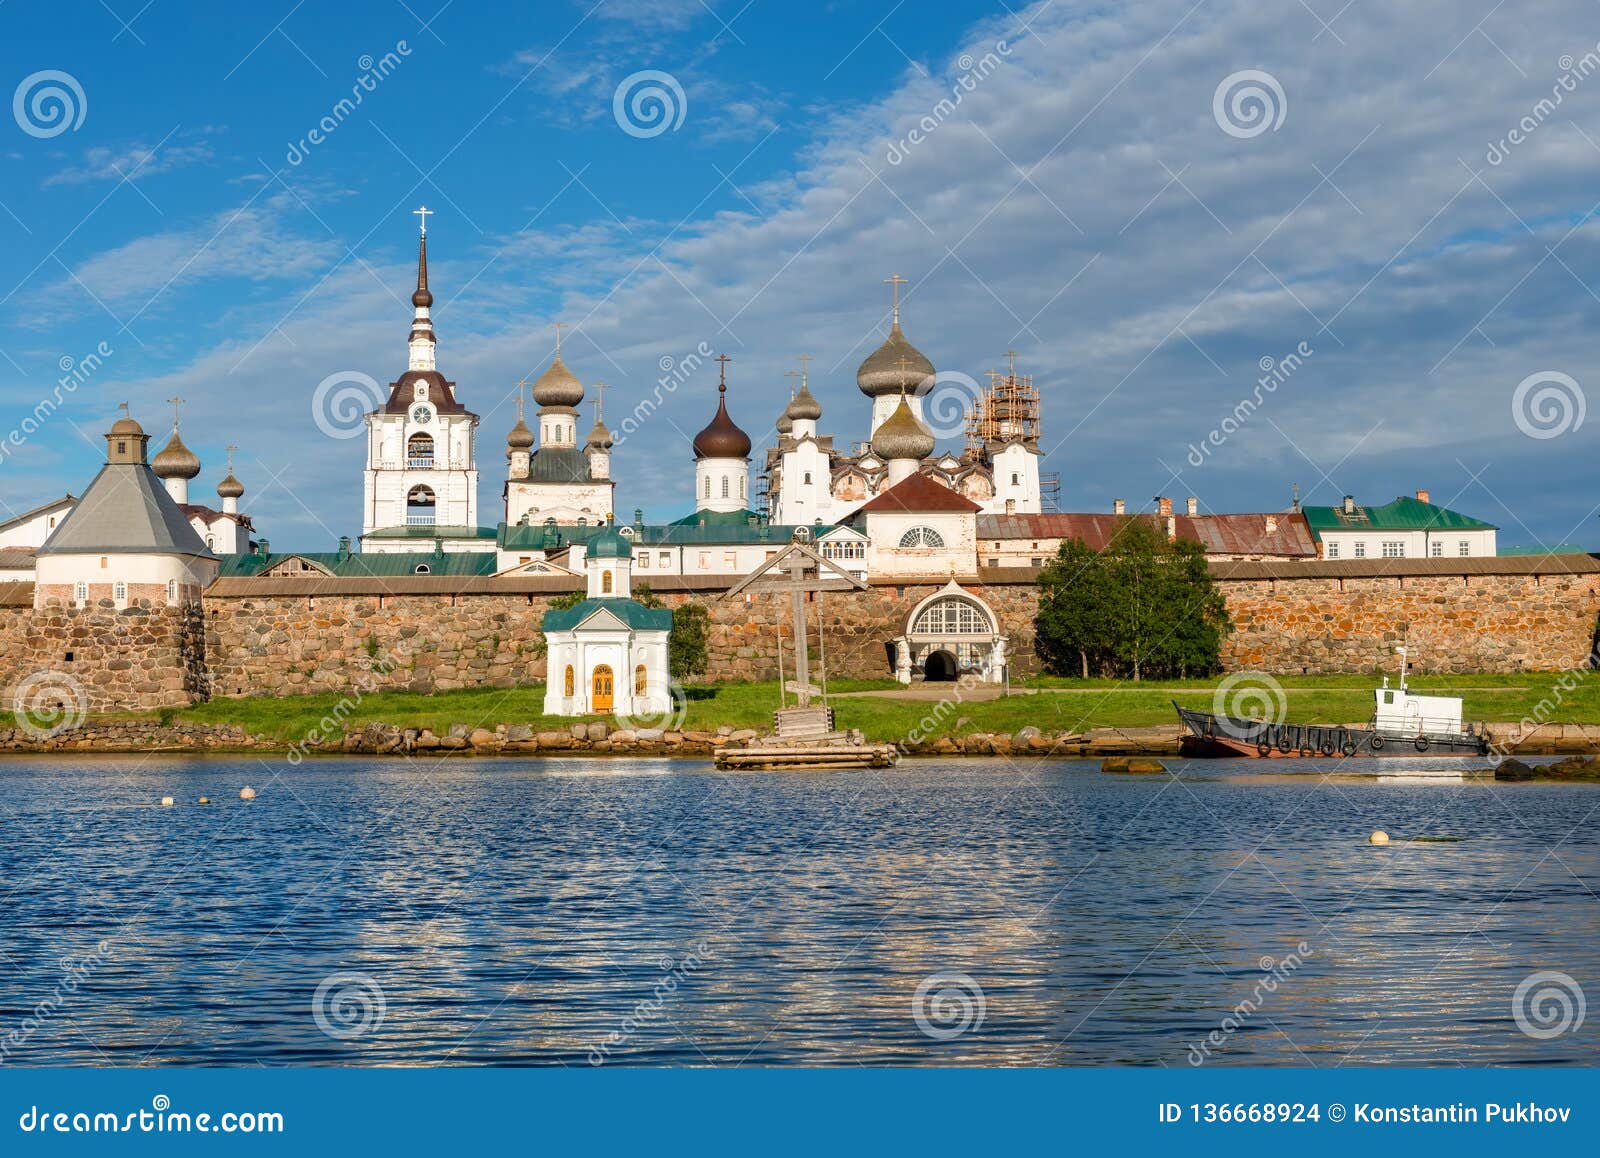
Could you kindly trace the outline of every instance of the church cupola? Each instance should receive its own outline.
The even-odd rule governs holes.
[[[931,362],[907,340],[900,327],[899,287],[907,281],[896,274],[885,282],[893,287],[892,325],[890,334],[883,344],[864,360],[857,372],[858,386],[862,393],[873,399],[873,433],[897,409],[902,396],[909,400],[908,404],[914,415],[920,415],[920,396],[931,388],[935,370]]]
[[[524,383],[519,381],[516,390],[516,422],[507,436],[507,449],[506,453],[509,464],[508,475],[512,479],[526,478],[529,470],[530,448],[534,445],[535,439],[532,431],[525,422],[523,388]]]
[[[806,366],[811,356],[803,354],[800,359],[802,366],[799,391],[794,394],[784,414],[794,438],[816,437],[816,424],[822,414],[821,405],[809,390]]]
[[[151,462],[152,471],[162,480],[169,495],[179,504],[186,504],[188,500],[188,483],[201,472],[201,462],[182,441],[179,431],[179,408],[184,400],[178,397],[167,400],[174,406],[173,430],[170,440]]]
[[[222,509],[224,513],[234,514],[238,513],[240,499],[245,493],[244,485],[235,477],[233,463],[233,454],[238,448],[231,444],[227,449],[228,459],[228,468],[226,476],[217,484],[216,491],[222,503]]]
[[[602,411],[602,395],[605,385],[598,382],[593,385],[596,391],[595,406],[595,423],[586,439],[585,448],[589,461],[591,477],[599,479],[609,478],[609,460],[610,452],[615,440],[611,432],[604,422]]]
[[[724,354],[717,358],[721,366],[718,407],[712,421],[694,437],[693,446],[696,462],[696,507],[697,511],[734,512],[747,509],[748,463],[752,444],[748,435],[732,421],[726,406],[727,385],[725,376],[726,364],[731,360]]]
[[[426,217],[433,212],[424,206],[413,212],[420,218],[417,284],[412,297],[414,316],[409,339],[409,370],[433,371],[436,367],[436,345],[430,312],[433,298],[428,286],[426,238]]]
[[[147,461],[147,445],[150,438],[143,430],[141,425],[128,414],[128,403],[120,403],[123,414],[112,426],[107,435],[107,465],[145,465]]]
[[[585,566],[587,578],[587,597],[631,599],[631,568],[633,549],[631,541],[613,526],[609,525],[587,541],[585,548]]]
[[[541,447],[562,448],[575,448],[577,444],[576,430],[578,415],[577,409],[584,399],[584,387],[578,378],[565,364],[561,356],[561,323],[556,323],[556,346],[552,363],[535,382],[532,389],[533,400],[539,407],[539,442]]]

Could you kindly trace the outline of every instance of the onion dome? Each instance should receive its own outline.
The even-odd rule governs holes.
[[[633,554],[632,542],[613,526],[608,526],[587,541],[585,545],[585,559],[607,558],[631,559]]]
[[[802,384],[800,390],[792,399],[784,414],[790,421],[801,420],[815,421],[821,417],[822,409],[817,399],[810,393],[807,385]]]
[[[588,436],[586,443],[586,447],[608,450],[614,445],[613,435],[597,415],[595,424]]]
[[[580,381],[566,366],[558,353],[550,366],[536,381],[532,390],[533,399],[541,407],[575,407],[583,401],[584,389]]]
[[[534,435],[520,414],[517,421],[508,434],[507,441],[508,448],[519,449],[525,449],[533,446],[535,439]]]
[[[891,415],[878,428],[871,438],[871,451],[886,461],[909,459],[922,460],[933,452],[936,440],[911,411],[903,394],[900,403]]]
[[[696,459],[716,458],[721,459],[744,459],[748,457],[752,446],[750,437],[733,422],[726,409],[726,384],[725,379],[719,383],[719,399],[717,412],[710,423],[693,439],[693,447]]]
[[[793,427],[793,421],[786,408],[780,415],[775,424],[775,428],[780,435],[787,435],[791,434]]]
[[[218,484],[216,490],[220,498],[227,499],[237,499],[243,496],[245,489],[243,485],[231,472]]]
[[[201,471],[201,461],[185,446],[176,428],[167,445],[152,459],[151,466],[155,474],[162,479],[179,478],[190,480],[196,477]]]
[[[920,394],[932,387],[923,385],[936,373],[930,360],[907,340],[896,321],[887,340],[862,362],[857,373],[858,388],[866,395],[873,398],[898,394]]]

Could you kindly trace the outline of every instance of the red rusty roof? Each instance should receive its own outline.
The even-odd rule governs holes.
[[[921,473],[911,475],[858,508],[850,517],[867,512],[969,512],[981,510],[979,505],[945,485]]]
[[[1112,540],[1119,524],[1128,518],[1144,519],[1164,531],[1166,518],[1172,519],[1172,532],[1176,538],[1200,543],[1209,555],[1266,555],[1295,558],[1316,558],[1316,547],[1303,515],[1287,512],[1164,516],[1152,513],[1123,516],[1099,513],[1070,513],[979,515],[977,529],[980,541],[1082,539],[1092,550],[1103,550]]]

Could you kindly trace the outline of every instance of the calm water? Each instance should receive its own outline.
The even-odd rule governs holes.
[[[703,763],[654,761],[327,762],[281,773],[256,760],[129,760],[0,762],[0,1043],[9,1064],[852,1064],[1189,1064],[1194,1046],[1247,1003],[1210,1064],[1600,1063],[1600,1009],[1576,1030],[1542,1041],[1520,1032],[1511,1012],[1517,984],[1536,970],[1567,973],[1600,1001],[1600,786],[1409,784],[1250,775],[1248,764],[1182,764],[1179,780],[1104,776],[1091,763],[913,762],[890,774],[717,774]],[[1365,836],[1380,825],[1393,834],[1461,837],[1373,850]]]

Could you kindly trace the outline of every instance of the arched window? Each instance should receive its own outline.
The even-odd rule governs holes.
[[[721,479],[721,497],[726,498],[730,496],[730,482],[728,476],[724,475]]]
[[[167,599],[169,603],[176,603],[178,598],[178,583],[176,579],[169,579],[167,583]]]
[[[433,437],[426,433],[416,433],[409,438],[407,448],[407,466],[414,469],[433,469],[435,449]]]
[[[739,495],[740,499],[744,499],[746,496],[746,477],[742,474],[739,478]]]
[[[903,548],[943,548],[945,545],[943,537],[934,529],[927,527],[914,527],[904,533],[898,545]]]
[[[423,575],[432,573],[429,565],[425,563],[415,565],[417,566],[413,569],[415,574]]]
[[[705,498],[711,498],[711,492],[712,482],[709,475],[706,475],[704,481],[704,485],[703,489]]]
[[[635,695],[642,695],[646,693],[648,684],[647,669],[644,664],[640,664],[635,667],[634,691]]]
[[[407,495],[407,525],[434,525],[436,521],[436,499],[433,491],[428,486],[416,486]]]
[[[85,604],[88,600],[89,592],[87,583],[83,581],[79,581],[75,584],[74,593],[74,599],[77,604]]]
[[[565,669],[564,680],[564,695],[570,697],[575,694],[575,671],[573,665],[567,665]]]
[[[919,614],[911,626],[910,634],[917,635],[990,634],[992,628],[988,618],[980,608],[968,600],[952,597],[933,602]]]
[[[812,482],[812,476],[811,472],[804,472],[803,481],[805,485],[810,485]]]
[[[1013,486],[1020,485],[1020,475],[1017,473],[1012,473],[1011,480]]]
[[[613,590],[613,574],[611,570],[606,570],[602,573],[601,582],[601,588],[602,594],[610,594]]]

